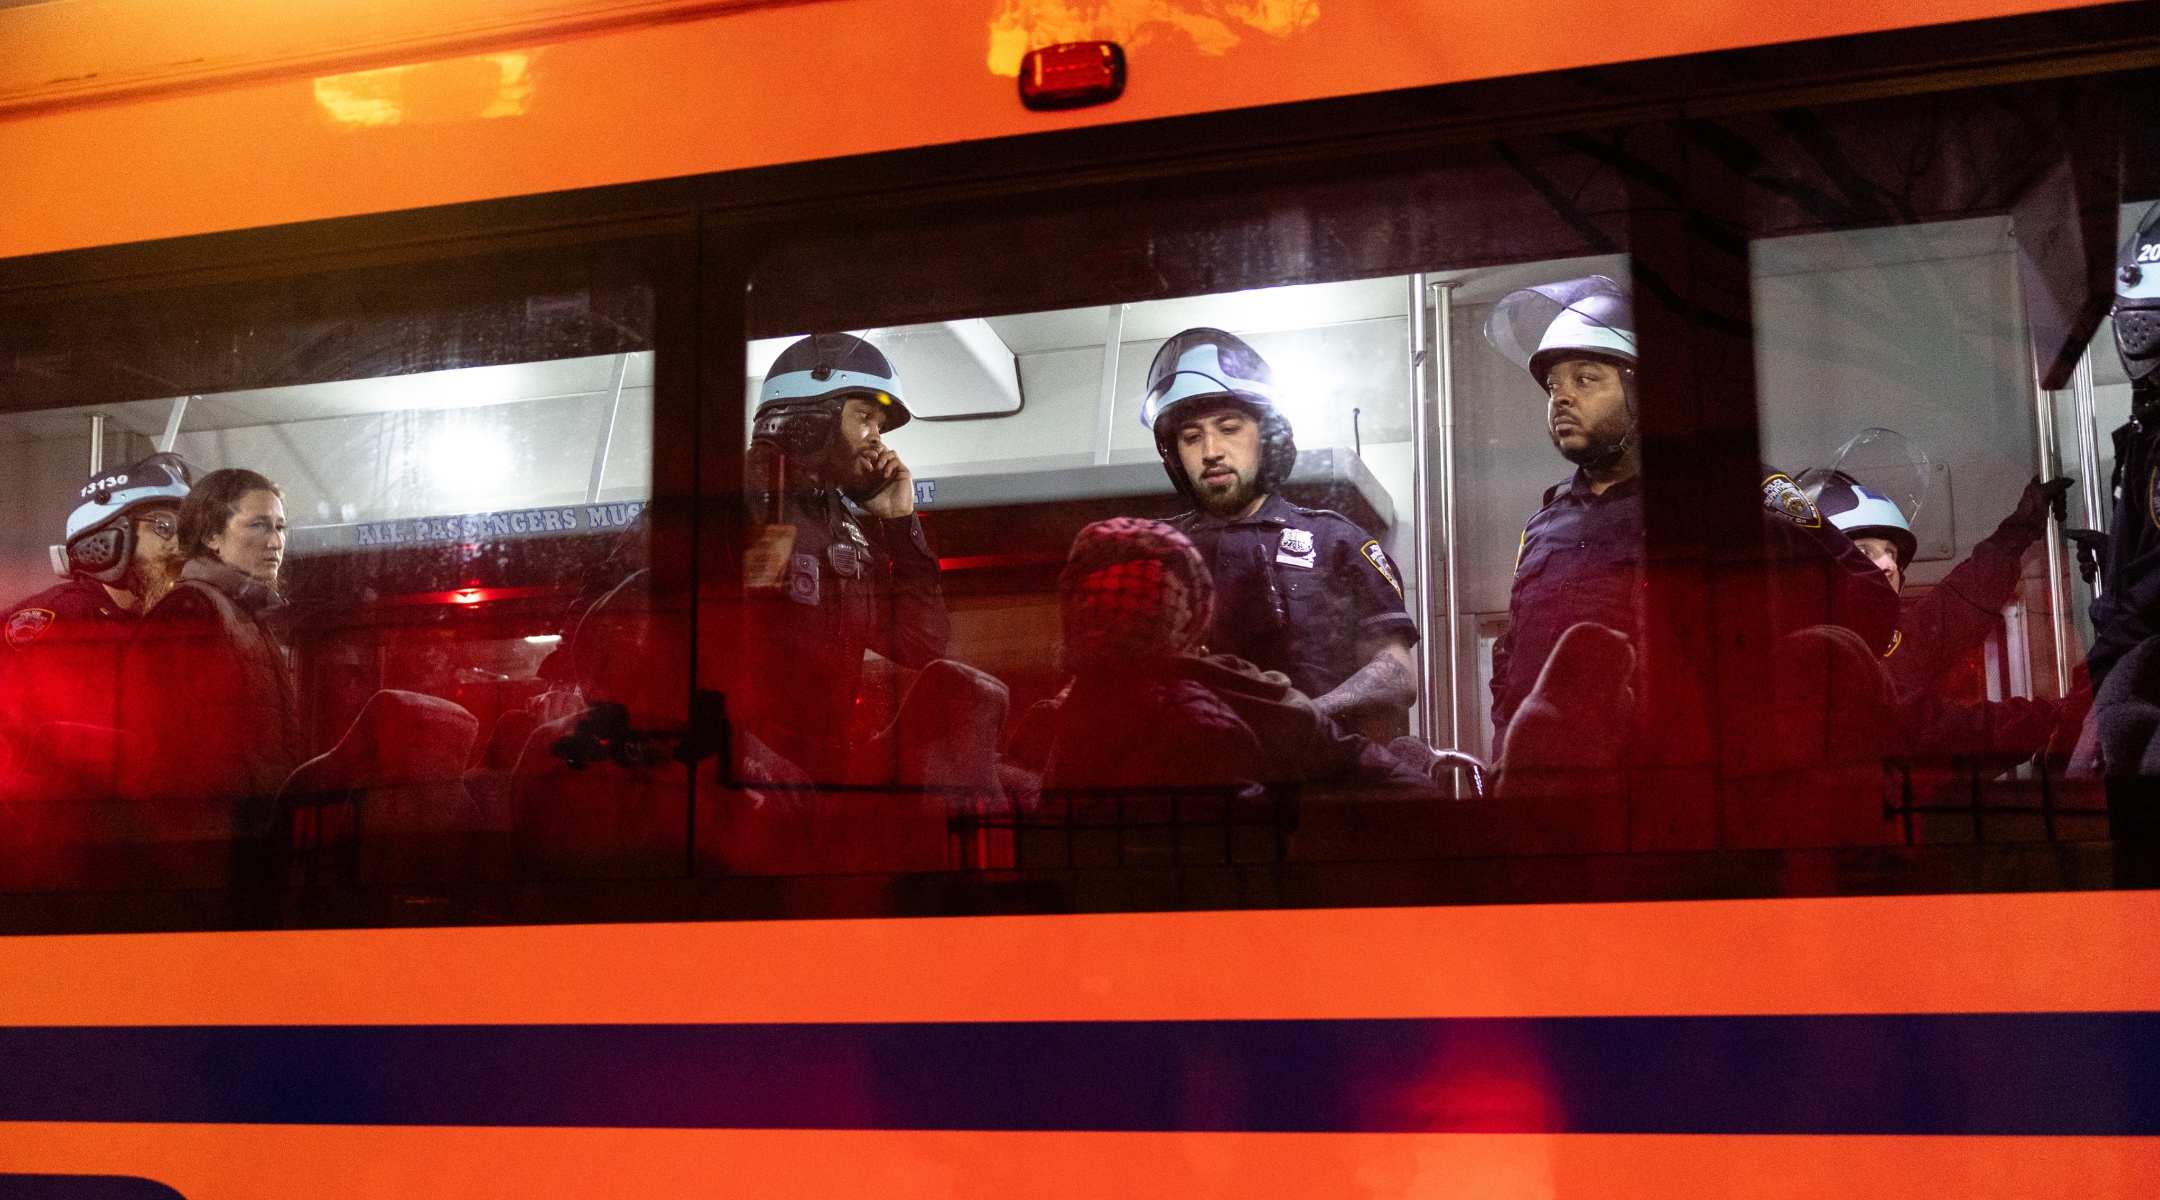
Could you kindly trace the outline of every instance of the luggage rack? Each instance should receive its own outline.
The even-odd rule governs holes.
[[[1962,757],[1937,763],[1886,762],[1884,817],[1901,823],[1904,844],[2098,841],[2109,838],[2106,803],[2097,780],[2072,780],[2061,777],[2062,763],[2043,756],[2034,760],[2031,778],[2018,777],[2000,766],[1990,767]],[[1945,773],[1955,780],[1963,802],[1920,803],[1913,783],[1915,771]]]

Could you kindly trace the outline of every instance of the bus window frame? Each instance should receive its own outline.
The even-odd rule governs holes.
[[[1431,88],[795,164],[700,178],[675,179],[74,251],[0,262],[0,323],[36,320],[69,303],[143,304],[176,287],[229,283],[293,289],[327,271],[429,269],[488,257],[639,240],[650,247],[657,316],[653,559],[664,593],[694,604],[703,585],[692,567],[724,540],[728,498],[740,494],[746,290],[759,246],[866,213],[967,204],[989,207],[1273,171],[1379,170],[1435,147],[1657,120],[2145,68],[2160,64],[2160,34],[2146,5],[2117,5]],[[729,897],[708,902],[681,888],[649,887],[642,898],[609,908],[609,920],[871,914],[823,899],[799,909],[762,882],[715,881]],[[374,904],[322,919],[329,923],[459,923],[593,919],[571,889],[526,889],[521,896],[491,895],[489,916],[451,905],[420,911]],[[175,913],[122,916],[59,896],[0,902],[0,924],[17,932],[169,927],[216,919]],[[1744,415],[1726,403],[1675,427],[1676,439],[1737,435],[1754,420],[1752,395]],[[928,916],[1002,902],[989,897],[943,899],[927,895],[887,910]],[[1720,512],[1740,512],[1737,479],[1722,480]],[[1677,525],[1670,498],[1656,528]],[[695,436],[671,441],[657,431],[681,427]]]

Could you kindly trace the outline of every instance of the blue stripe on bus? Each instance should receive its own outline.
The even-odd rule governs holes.
[[[726,1025],[23,1027],[0,1028],[0,1120],[793,1129],[1363,1132],[1452,1130],[1648,1134],[2160,1135],[2160,1012],[1591,1018]]]

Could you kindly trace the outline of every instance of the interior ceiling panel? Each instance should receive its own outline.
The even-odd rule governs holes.
[[[616,354],[201,395],[189,399],[181,429],[188,433],[397,411],[450,409],[609,393],[615,385]],[[18,441],[86,436],[86,409],[0,414],[0,437]],[[153,437],[162,435],[173,404],[172,397],[99,406],[111,426]],[[651,352],[637,352],[624,356],[623,390],[650,388],[654,377]]]

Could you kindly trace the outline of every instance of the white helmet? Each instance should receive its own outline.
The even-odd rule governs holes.
[[[1850,538],[1877,537],[1891,542],[1896,548],[1900,570],[1909,566],[1917,550],[1917,540],[1903,511],[1890,499],[1866,487],[1841,470],[1818,468],[1803,473],[1798,481],[1804,493],[1833,524]]]
[[[135,533],[131,517],[152,505],[178,506],[187,496],[194,480],[194,468],[178,455],[161,451],[120,469],[99,474],[77,489],[77,505],[67,520],[65,546],[51,548],[54,571],[64,577],[78,575],[104,583],[118,584],[126,575],[134,553]]]
[[[1501,299],[1487,320],[1484,333],[1490,343],[1513,362],[1529,371],[1542,389],[1552,365],[1571,357],[1594,357],[1632,368],[1638,362],[1637,341],[1630,302],[1624,289],[1610,277],[1596,275],[1518,290]]]

